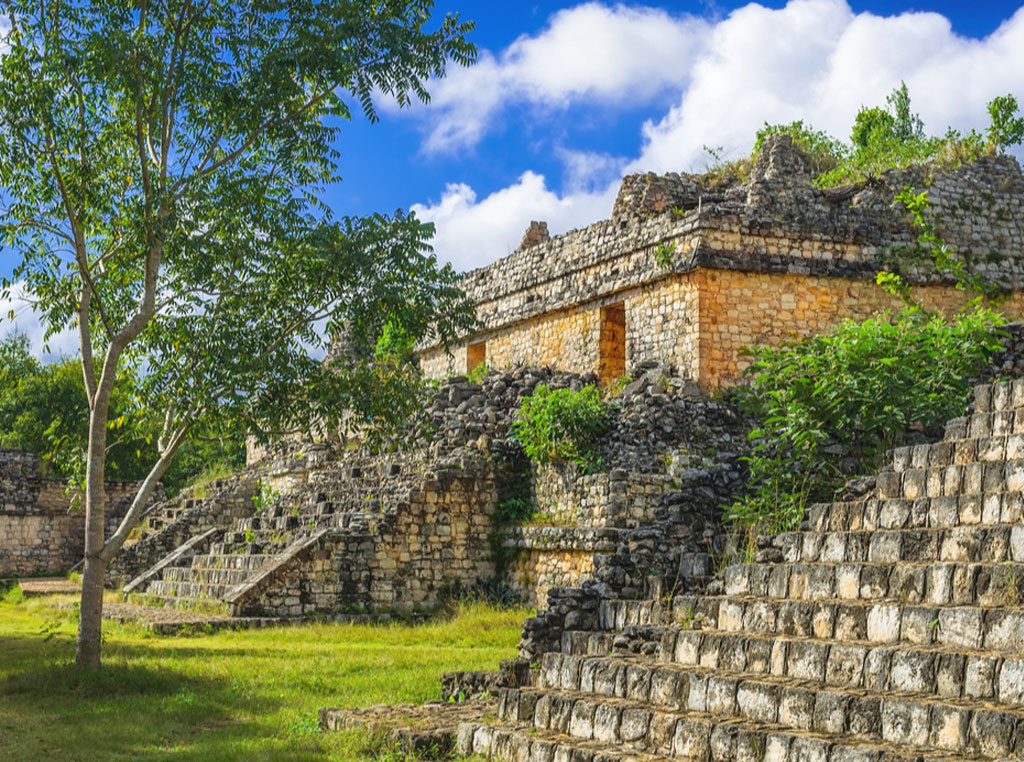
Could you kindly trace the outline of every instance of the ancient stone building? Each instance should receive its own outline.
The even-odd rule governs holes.
[[[929,305],[952,308],[962,303],[963,293],[927,274],[935,268],[914,265],[916,234],[904,209],[892,207],[893,196],[908,185],[928,191],[939,232],[965,256],[972,268],[1017,290],[1024,275],[1024,179],[1013,157],[991,157],[947,172],[926,166],[890,172],[869,185],[824,191],[814,190],[805,159],[786,135],[768,139],[746,183],[720,189],[704,187],[702,177],[640,174],[624,179],[611,219],[549,239],[546,227],[535,222],[514,254],[467,275],[462,286],[476,303],[483,328],[449,357],[439,346],[424,348],[421,367],[432,377],[465,372],[484,361],[496,368],[517,364],[552,366],[609,379],[625,375],[646,359],[669,362],[707,389],[733,381],[743,366],[740,348],[817,333],[844,318],[864,317],[897,304],[874,284],[875,273],[896,264],[916,282],[926,284],[920,294]]]

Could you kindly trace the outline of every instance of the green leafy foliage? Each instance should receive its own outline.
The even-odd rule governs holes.
[[[931,137],[926,134],[920,116],[912,111],[910,94],[904,82],[886,97],[886,106],[861,107],[851,131],[850,142],[846,143],[801,121],[772,125],[767,123],[757,134],[753,154],[756,159],[766,136],[774,134],[788,134],[808,156],[816,187],[827,188],[870,180],[888,170],[932,160],[943,166],[955,167],[994,153],[1003,147],[1020,143],[1024,138],[1024,118],[1016,118],[1017,100],[1011,95],[997,97],[987,106],[992,120],[985,136],[973,130],[965,133],[949,128],[943,136]]]
[[[675,259],[676,245],[675,240],[667,243],[662,243],[655,247],[652,253],[653,258],[657,266],[663,269],[668,269],[672,267]]]
[[[987,133],[990,143],[997,147],[1000,151],[1010,146],[1021,144],[1024,140],[1024,117],[1018,116],[1018,101],[1013,95],[1009,94],[997,97],[987,105],[991,120]]]
[[[963,411],[967,401],[968,380],[979,372],[992,352],[1000,348],[1000,315],[980,308],[949,318],[906,313],[891,318],[887,314],[858,323],[847,320],[827,334],[774,348],[748,350],[753,362],[744,373],[751,385],[740,392],[741,407],[762,422],[750,436],[757,442],[749,463],[754,493],[730,506],[727,512],[732,520],[768,532],[785,531],[798,525],[809,502],[831,499],[838,488],[852,476],[874,472],[886,450],[901,443],[909,430],[932,430]]]
[[[476,384],[483,381],[491,371],[490,365],[486,362],[480,362],[471,370],[467,374],[467,381]]]
[[[600,453],[599,439],[607,424],[609,413],[598,389],[588,385],[577,391],[566,388],[552,390],[543,384],[537,387],[533,394],[522,401],[513,424],[515,435],[529,459],[535,463],[566,462],[575,463],[586,473],[598,472],[603,466],[603,459]]]
[[[87,444],[89,409],[81,368],[77,360],[63,359],[44,364],[32,356],[26,336],[16,334],[0,339],[0,446],[41,455],[50,475],[67,477],[74,487],[80,487]],[[159,457],[154,439],[162,423],[159,414],[135,404],[138,381],[133,372],[126,371],[112,399],[107,449],[107,478],[119,480],[138,480],[145,476]],[[171,495],[198,473],[215,465],[229,471],[244,465],[244,443],[239,437],[218,439],[197,439],[184,444],[161,481]]]

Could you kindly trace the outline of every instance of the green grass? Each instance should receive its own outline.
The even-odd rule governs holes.
[[[105,623],[104,668],[97,674],[78,674],[72,666],[76,620],[73,610],[56,610],[54,602],[74,600],[66,595],[20,600],[14,595],[0,601],[0,760],[72,762],[128,760],[271,761],[394,759],[394,755],[361,733],[324,734],[317,727],[317,710],[323,706],[357,707],[380,703],[415,703],[438,698],[440,674],[456,669],[495,669],[499,659],[513,656],[525,610],[500,611],[476,603],[463,606],[452,618],[421,625],[368,626],[320,624],[175,637],[159,637],[137,626]]]

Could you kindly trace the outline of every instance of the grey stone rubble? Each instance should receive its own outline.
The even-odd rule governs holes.
[[[859,499],[812,507],[800,530],[762,539],[754,562],[727,567],[702,594],[674,594],[666,577],[650,579],[645,597],[591,597],[565,590],[561,600],[577,602],[564,612],[561,637],[545,651],[526,634],[522,656],[536,669],[498,689],[497,719],[463,723],[457,733],[457,751],[511,761],[683,759],[772,761],[997,760],[1024,758],[1024,447],[1024,380],[976,387],[972,415],[950,421],[940,442],[898,448],[874,489]]]

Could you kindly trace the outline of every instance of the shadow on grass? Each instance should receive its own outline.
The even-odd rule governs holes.
[[[0,667],[7,677],[0,680],[0,759],[7,760],[193,760],[278,759],[273,747],[287,745],[287,731],[279,743],[267,744],[266,729],[258,728],[257,718],[279,713],[283,703],[276,697],[237,690],[237,683],[230,675],[218,676],[188,674],[180,670],[138,663],[144,656],[135,649],[122,649],[98,671],[78,671],[71,662],[71,651],[63,643],[57,648],[46,648],[44,642],[5,638],[8,645],[15,641],[20,658],[13,662],[0,655]],[[257,740],[268,754],[243,754]],[[147,656],[162,659],[161,649],[152,649]],[[293,759],[305,759],[301,753]]]

